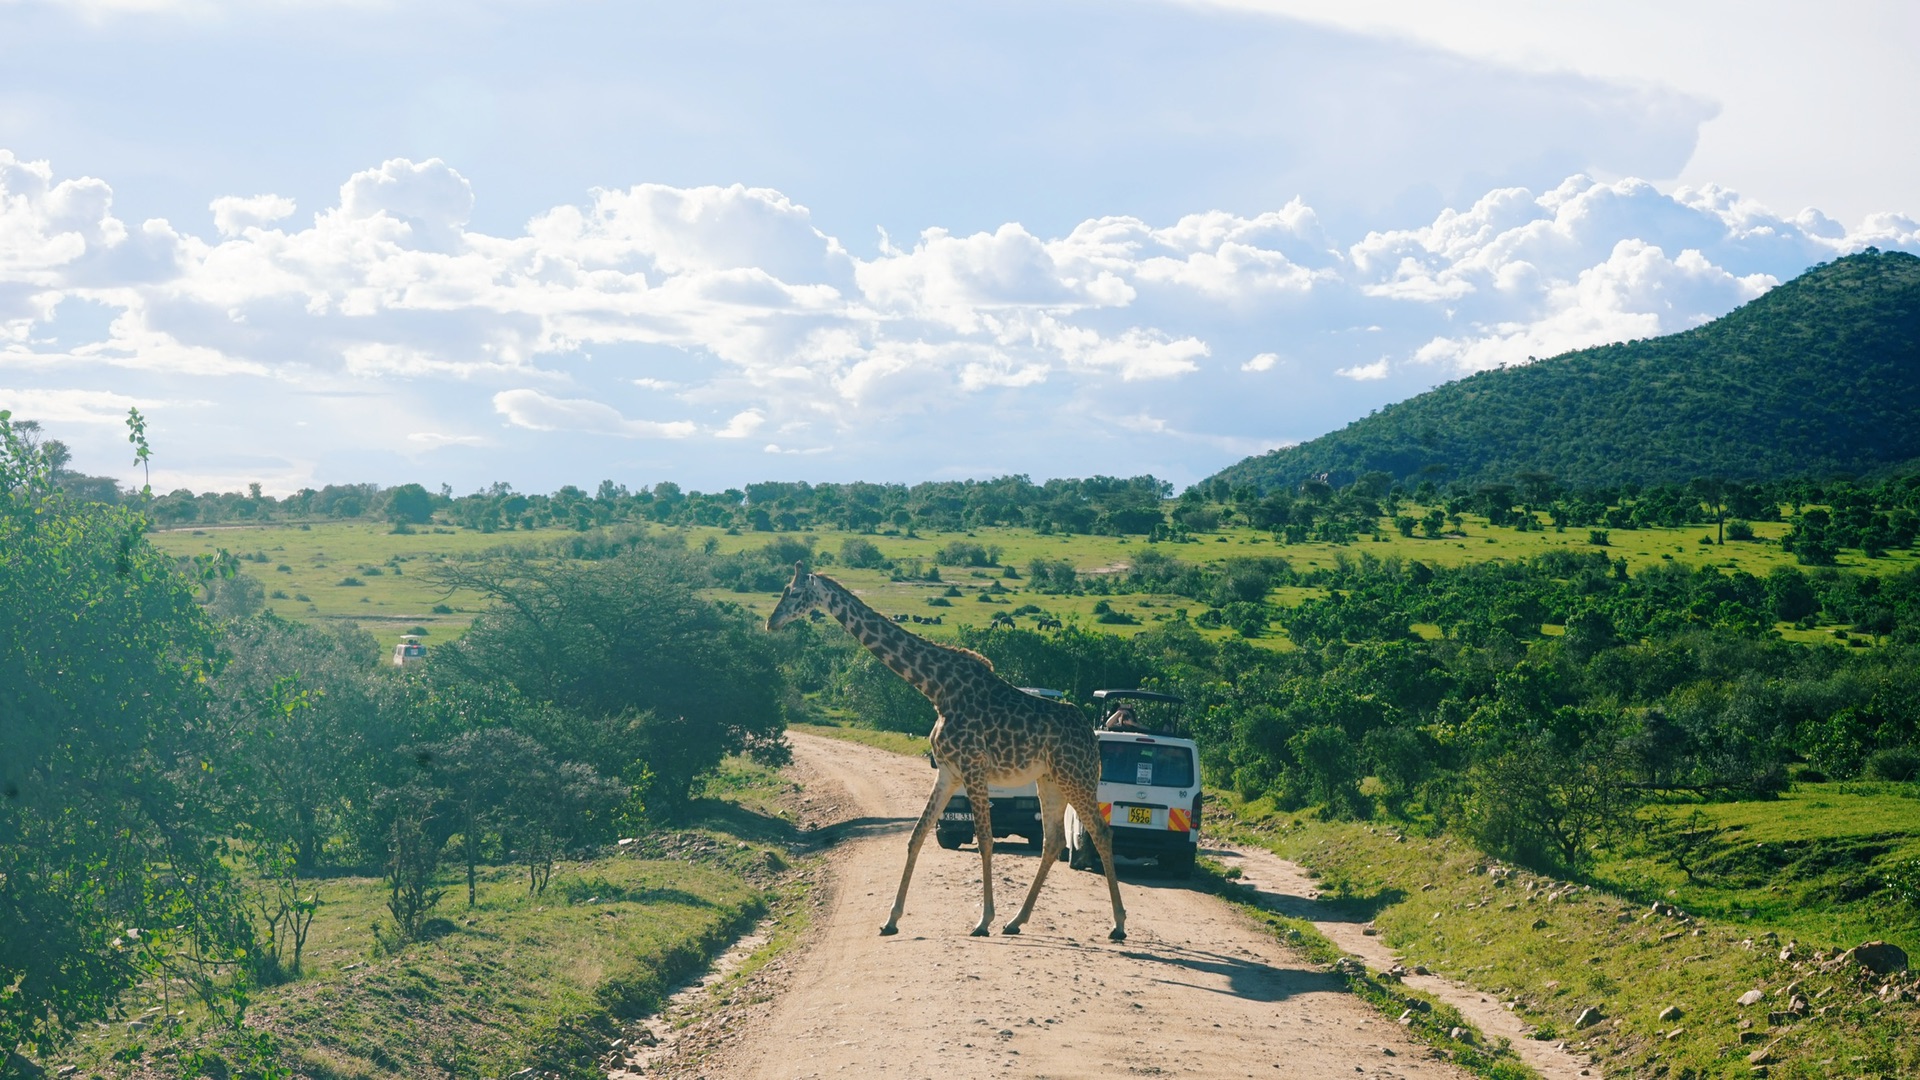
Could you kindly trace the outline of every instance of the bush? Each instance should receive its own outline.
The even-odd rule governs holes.
[[[1605,547],[1610,546],[1610,534],[1608,530],[1590,530],[1589,533],[1588,543],[1593,546]]]
[[[1735,519],[1727,522],[1725,526],[1726,539],[1733,541],[1751,541],[1756,537],[1751,524],[1747,520]]]
[[[842,542],[839,554],[839,560],[844,566],[860,569],[885,569],[889,564],[879,548],[870,541],[859,537],[851,537]]]
[[[842,692],[851,710],[863,723],[876,729],[922,735],[929,733],[935,720],[935,708],[924,696],[870,653],[862,653],[846,670]]]
[[[937,563],[941,565],[972,567],[998,566],[1003,549],[996,545],[986,545],[965,541],[953,541],[939,549],[935,557]]]
[[[1486,852],[1544,871],[1576,872],[1590,861],[1594,844],[1617,835],[1631,823],[1640,797],[1633,785],[1631,757],[1602,730],[1594,730],[1579,738],[1567,738],[1570,732],[1537,734],[1525,738],[1474,767],[1469,778],[1473,793],[1467,808],[1466,831]],[[1556,727],[1572,727],[1564,709]]]
[[[1869,756],[1864,765],[1863,774],[1867,779],[1887,781],[1910,782],[1920,777],[1920,751],[1906,747],[1880,749]]]

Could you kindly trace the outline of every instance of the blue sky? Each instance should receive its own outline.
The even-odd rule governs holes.
[[[1868,245],[1919,251],[1920,77],[1903,53],[1920,35],[1912,7],[1864,2],[1818,18],[1788,4],[1477,4],[1255,0],[1232,3],[452,3],[0,0],[0,407],[42,420],[88,471],[130,476],[119,419],[134,404],[149,416],[157,488],[295,487],[358,480],[544,489],[602,479],[719,488],[769,478],[908,480],[950,476],[1135,474],[1191,482],[1249,453],[1322,433],[1459,374],[1596,343],[1679,330],[1719,315],[1812,264]]]

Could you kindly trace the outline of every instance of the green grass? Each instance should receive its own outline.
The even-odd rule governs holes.
[[[807,724],[789,724],[789,730],[806,734],[838,739],[905,755],[920,756],[928,752],[928,741],[926,737],[862,727]]]
[[[532,545],[573,534],[565,530],[484,534],[473,530],[421,527],[412,534],[394,534],[387,525],[358,522],[328,522],[307,526],[283,524],[166,530],[150,535],[155,547],[171,555],[188,557],[226,550],[241,558],[240,571],[259,580],[268,594],[267,607],[283,617],[316,622],[356,621],[390,646],[414,626],[426,627],[428,645],[458,637],[485,602],[477,596],[457,593],[449,596],[426,580],[432,556],[482,552],[505,545]],[[340,584],[349,577],[363,583],[357,587]],[[453,608],[449,613],[435,613],[435,605]]]
[[[1385,938],[1408,959],[1509,1002],[1545,1037],[1563,1038],[1600,1056],[1605,1075],[1719,1077],[1751,1076],[1747,1054],[1773,1045],[1772,1077],[1911,1076],[1920,1070],[1920,1012],[1911,1004],[1883,1003],[1871,992],[1881,981],[1818,972],[1806,960],[1813,950],[1856,944],[1864,937],[1891,937],[1897,927],[1868,904],[1827,903],[1821,910],[1755,912],[1752,918],[1716,917],[1708,903],[1691,908],[1684,892],[1665,898],[1687,916],[1651,915],[1645,896],[1608,888],[1604,878],[1623,864],[1604,864],[1594,875],[1601,885],[1580,887],[1522,871],[1497,879],[1483,872],[1494,862],[1457,838],[1423,839],[1380,826],[1321,822],[1223,798],[1239,836],[1320,872],[1324,895],[1375,921]],[[1860,802],[1841,810],[1832,838],[1874,835],[1896,823],[1911,835],[1914,818],[1904,804]],[[1780,837],[1824,833],[1812,815],[1770,815],[1767,804],[1729,804],[1727,817],[1767,824]],[[1794,980],[1820,1013],[1802,1020],[1785,1017],[1780,989]],[[1591,1005],[1606,1019],[1584,1030],[1574,1030],[1573,1019]],[[1756,987],[1769,993],[1764,1004],[1742,1008],[1734,1000]],[[1660,1021],[1657,1013],[1671,1004],[1684,1012],[1679,1021]],[[1797,954],[1783,962],[1778,952],[1797,938]]]
[[[1611,854],[1594,869],[1593,880],[1633,896],[1661,897],[1691,912],[1765,927],[1813,947],[1845,946],[1876,938],[1890,940],[1920,959],[1920,909],[1889,903],[1879,887],[1884,875],[1900,863],[1920,860],[1920,784],[1824,783],[1799,785],[1778,800],[1653,807],[1642,815],[1649,819],[1684,819],[1695,811],[1710,825],[1724,830],[1702,857],[1693,877],[1645,853]]]
[[[485,603],[479,596],[440,593],[424,575],[436,555],[479,554],[495,548],[536,546],[577,534],[565,529],[487,533],[443,526],[423,526],[410,535],[394,534],[387,525],[352,521],[175,529],[152,534],[156,547],[183,558],[224,549],[244,558],[240,569],[262,582],[274,612],[296,620],[357,622],[389,645],[417,625],[426,629],[428,645],[457,638]],[[1024,528],[995,527],[959,532],[861,535],[890,559],[920,558],[930,568],[937,550],[959,539],[1001,549],[1001,567],[940,567],[941,582],[894,582],[886,572],[834,566],[828,570],[884,614],[942,615],[942,626],[915,624],[912,629],[934,639],[953,640],[962,625],[985,626],[995,614],[1030,604],[1064,622],[1123,636],[1141,633],[1185,612],[1195,617],[1208,605],[1186,597],[1156,594],[1053,596],[1028,590],[1024,568],[1035,558],[1067,560],[1087,579],[1122,572],[1147,542],[1138,537],[1043,535]],[[1286,544],[1244,526],[1154,547],[1175,558],[1206,565],[1251,556],[1280,556],[1302,571],[1333,567],[1340,557],[1400,558],[1446,567],[1535,556],[1551,550],[1604,551],[1637,571],[1670,559],[1693,567],[1710,564],[1763,576],[1775,566],[1796,564],[1776,545],[1787,525],[1756,522],[1757,541],[1701,546],[1707,528],[1612,530],[1610,547],[1597,549],[1587,542],[1587,529],[1516,532],[1468,515],[1463,535],[1432,539],[1387,534],[1342,545],[1323,543]],[[796,534],[733,532],[715,526],[679,529],[696,549],[710,541],[721,554],[760,548],[780,534],[812,540],[820,551],[835,553],[850,534],[827,528]],[[1842,570],[1880,575],[1920,566],[1920,551],[1896,551],[1874,561],[1849,551],[1839,559]],[[778,593],[746,594],[710,589],[707,598],[735,603],[760,616],[769,613]],[[1268,597],[1270,605],[1289,608],[1323,590],[1283,586]],[[1801,631],[1782,623],[1784,638],[1811,643],[1834,641],[1831,625]],[[1092,609],[1103,600],[1137,623],[1101,623]],[[1254,642],[1281,651],[1293,647],[1283,633],[1271,630]],[[963,592],[945,607],[928,604],[951,587]],[[978,596],[995,582],[1010,591],[984,603]],[[1214,639],[1233,636],[1233,630],[1201,631]],[[1007,565],[1024,576],[1004,578]]]
[[[374,927],[389,925],[384,884],[377,878],[339,875],[307,881],[322,899],[298,979],[256,989],[247,1022],[272,1036],[273,1056],[297,1076],[316,1078],[499,1077],[530,1066],[564,1076],[587,1076],[620,1022],[656,1011],[666,993],[774,907],[777,946],[789,944],[804,926],[806,885],[786,874],[792,830],[776,801],[795,786],[771,770],[734,759],[721,768],[681,831],[651,835],[616,852],[560,865],[546,893],[529,896],[524,872],[514,867],[483,867],[475,907],[466,907],[463,874],[448,866],[441,879],[446,890],[427,938],[389,953],[379,942]],[[70,1063],[87,1076],[195,1076],[189,1055],[196,1049],[235,1056],[197,1008],[182,1006],[177,986],[169,1002],[185,1023],[179,1032],[104,1024],[46,1063],[50,1072]],[[123,1008],[136,1019],[160,1003],[157,986],[147,985],[129,994]]]

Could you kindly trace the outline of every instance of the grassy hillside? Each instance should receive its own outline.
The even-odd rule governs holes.
[[[1864,253],[1822,265],[1709,324],[1668,337],[1607,345],[1469,377],[1394,405],[1318,439],[1242,461],[1218,474],[1231,483],[1271,490],[1329,473],[1336,485],[1368,472],[1474,482],[1510,481],[1520,472],[1544,472],[1571,486],[1683,482],[1698,477],[1752,480],[1862,473],[1920,458],[1920,257],[1902,253]]]

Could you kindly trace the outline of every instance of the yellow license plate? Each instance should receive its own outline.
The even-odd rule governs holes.
[[[1147,807],[1134,806],[1128,808],[1127,819],[1128,824],[1152,824],[1152,809]]]

